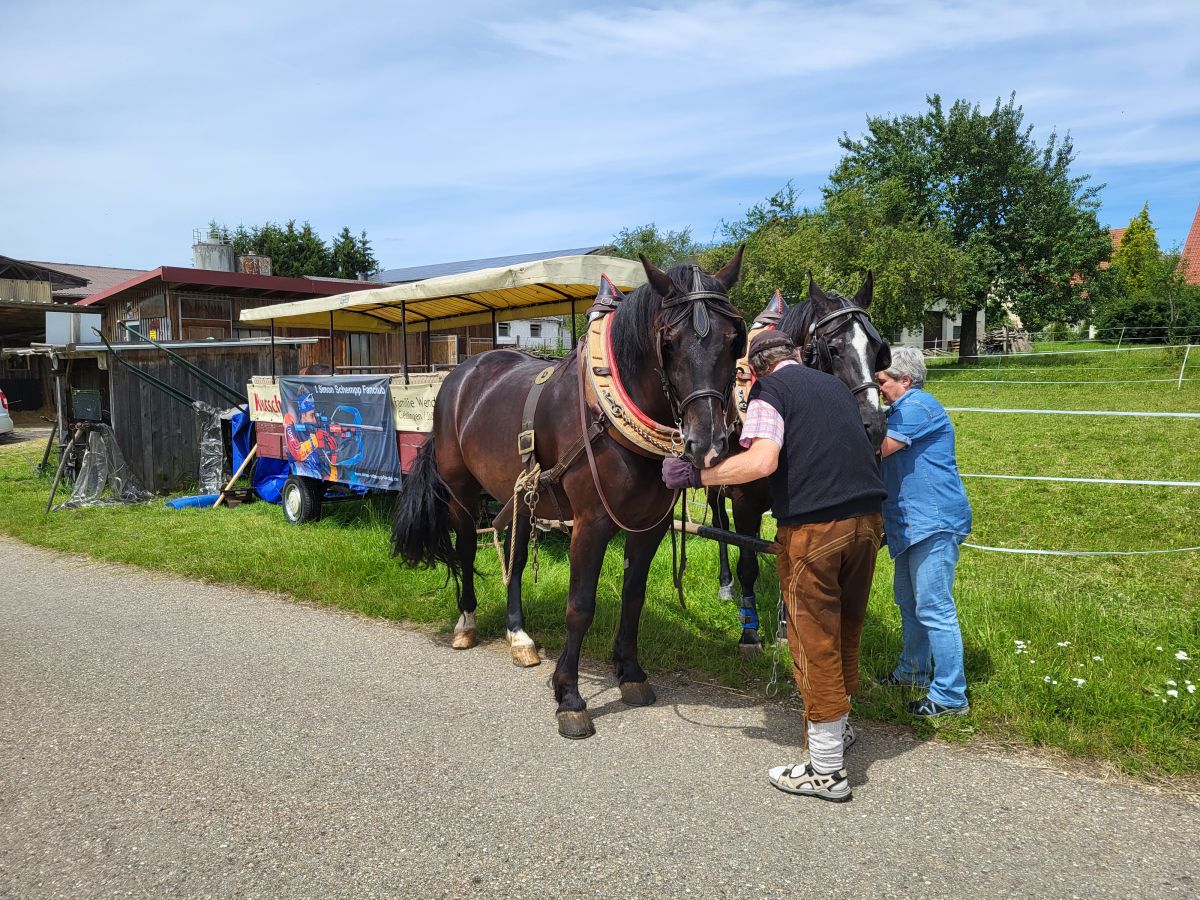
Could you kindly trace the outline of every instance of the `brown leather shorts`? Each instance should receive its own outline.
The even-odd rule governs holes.
[[[777,557],[779,580],[788,615],[788,639],[795,681],[804,701],[807,719],[816,722],[835,721],[850,710],[849,697],[859,689],[859,643],[883,528],[882,515],[872,514],[834,521],[794,526],[779,526],[776,540],[784,550]]]

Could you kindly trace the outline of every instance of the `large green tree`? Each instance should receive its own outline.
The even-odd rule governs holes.
[[[617,256],[637,260],[640,253],[656,266],[663,267],[694,260],[702,248],[692,239],[690,226],[678,231],[660,229],[653,223],[621,229],[614,237],[612,243]]]
[[[1156,231],[1151,221],[1147,202],[1138,215],[1131,219],[1112,255],[1112,264],[1117,269],[1121,283],[1128,294],[1146,290],[1156,286],[1155,282],[1163,278],[1166,267],[1158,240]]]
[[[962,356],[973,357],[977,346],[975,312],[991,302],[1013,309],[1031,328],[1055,320],[1075,320],[1088,314],[1088,283],[1112,248],[1096,217],[1100,185],[1089,185],[1089,176],[1072,174],[1075,152],[1070,136],[1060,139],[1053,131],[1043,145],[1037,142],[1013,96],[984,113],[978,105],[959,99],[946,111],[939,96],[932,95],[923,114],[868,118],[866,134],[856,139],[844,134],[839,143],[845,152],[826,188],[827,207],[848,191],[870,192],[891,181],[905,207],[901,219],[945,234],[966,259],[961,275]]]
[[[209,238],[230,242],[237,255],[264,255],[271,258],[272,274],[282,276],[306,276],[356,278],[360,275],[372,276],[380,269],[365,231],[357,238],[345,226],[330,246],[307,221],[298,227],[295,220],[289,220],[282,226],[274,222],[248,227],[239,224],[233,231],[214,220],[209,223]]]

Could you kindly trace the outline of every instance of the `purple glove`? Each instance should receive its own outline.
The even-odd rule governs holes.
[[[667,488],[674,490],[678,490],[690,487],[697,488],[701,487],[701,477],[699,469],[684,458],[664,458],[662,465],[662,479]]]

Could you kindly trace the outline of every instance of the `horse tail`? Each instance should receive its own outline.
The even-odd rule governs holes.
[[[450,504],[452,492],[438,471],[435,458],[434,439],[432,433],[419,452],[413,468],[404,479],[396,502],[392,535],[392,557],[400,556],[406,565],[421,568],[431,568],[440,563],[447,567],[449,576],[454,579],[457,590],[462,574],[462,564],[455,551],[450,520]]]

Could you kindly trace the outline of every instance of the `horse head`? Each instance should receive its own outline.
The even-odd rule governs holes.
[[[865,282],[852,299],[822,290],[809,273],[809,301],[798,308],[799,314],[790,318],[786,329],[803,352],[805,364],[838,377],[853,391],[865,427],[873,446],[878,450],[886,433],[886,417],[882,410],[874,373],[890,365],[890,349],[873,325],[868,312],[873,295],[873,275],[868,273]]]
[[[656,351],[657,372],[674,422],[683,435],[682,454],[697,466],[710,466],[727,453],[729,437],[728,413],[733,404],[732,393],[736,363],[745,350],[747,330],[741,315],[729,301],[728,291],[738,278],[744,251],[740,247],[732,259],[716,273],[709,275],[695,265],[676,265],[664,272],[642,257],[649,288],[659,300],[649,322]]]

